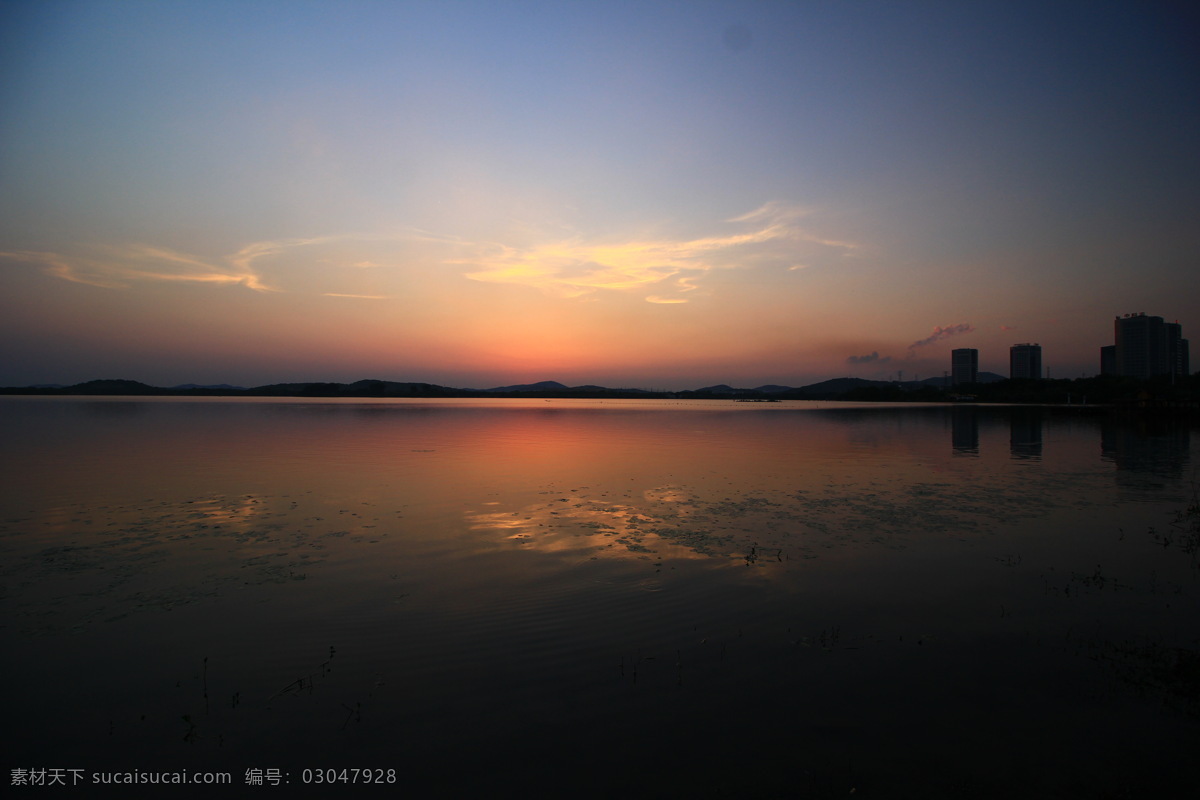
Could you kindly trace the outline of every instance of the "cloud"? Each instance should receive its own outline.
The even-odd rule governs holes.
[[[789,205],[776,201],[768,201],[752,211],[727,219],[726,222],[736,223],[747,222],[759,222],[766,221],[777,222],[785,220],[794,221],[807,217],[815,213],[815,209],[810,207]]]
[[[208,259],[154,245],[140,244],[86,246],[70,254],[30,251],[0,253],[0,258],[15,259],[39,265],[48,274],[63,280],[111,289],[128,289],[140,284],[164,282],[239,286],[261,292],[296,291],[334,296],[380,298],[387,295],[366,284],[374,274],[385,271],[405,243],[430,240],[423,232],[410,235],[374,236],[344,235],[268,240],[250,243],[223,257]]]
[[[91,275],[87,270],[81,269],[79,264],[52,252],[30,251],[2,251],[0,255],[0,260],[19,261],[40,265],[45,273],[60,279],[105,288],[119,288],[124,285],[112,277],[105,277],[99,274]]]
[[[247,243],[225,256],[208,258],[149,244],[83,247],[69,254],[26,251],[3,255],[40,265],[46,273],[61,279],[111,289],[130,289],[139,284],[164,283],[238,286],[258,292],[300,292],[313,295],[378,299],[403,295],[416,273],[438,274],[440,267],[466,267],[463,272],[449,276],[485,283],[523,285],[560,298],[598,297],[604,293],[639,293],[646,302],[667,305],[684,303],[704,293],[707,275],[720,270],[772,270],[781,274],[836,260],[855,249],[856,245],[816,235],[804,226],[813,210],[772,202],[732,219],[714,223],[715,229],[693,237],[626,237],[598,240],[582,236],[543,238],[521,246],[509,241],[471,241],[415,229],[400,229],[384,233],[351,233],[263,240]]]
[[[482,267],[466,274],[467,278],[483,282],[519,284],[540,289],[550,294],[565,297],[578,297],[602,290],[617,291],[654,287],[676,292],[687,292],[696,289],[695,283],[689,279],[714,267],[704,257],[705,253],[737,245],[734,241],[719,243],[709,240],[686,242],[631,242],[615,244],[594,244],[574,240],[539,245],[525,249],[506,247],[490,257],[464,259],[460,262]]]
[[[255,263],[297,249],[346,239],[346,236],[325,236],[320,237],[296,238],[256,242],[245,246],[235,253],[226,258],[234,267],[246,274],[260,274]]]
[[[1014,330],[1018,330],[1017,326],[1001,325],[999,329],[1003,332],[1011,331]]]
[[[883,365],[888,363],[892,360],[891,357],[881,357],[876,350],[871,353],[860,356],[850,356],[846,359],[846,363],[851,365],[872,364]]]
[[[747,222],[765,224],[769,227],[779,227],[788,229],[791,238],[828,247],[851,251],[859,249],[860,245],[852,242],[819,236],[801,226],[801,220],[816,214],[817,208],[802,206],[790,206],[773,200],[748,213],[726,220],[730,223],[742,223]]]
[[[921,340],[916,341],[909,345],[909,349],[911,350],[928,345],[949,337],[965,333],[969,333],[975,330],[969,323],[961,323],[959,324],[946,327],[936,326],[931,335]]]
[[[164,248],[141,244],[117,247],[99,247],[84,255],[66,255],[49,252],[26,251],[0,253],[0,257],[40,264],[46,273],[63,280],[111,289],[127,288],[138,282],[168,282],[242,285],[256,291],[271,291],[253,271],[234,265],[215,263]]]
[[[699,288],[705,275],[716,270],[772,265],[782,270],[794,270],[808,265],[797,261],[797,255],[811,255],[814,250],[841,255],[856,248],[856,244],[816,236],[799,225],[812,211],[769,202],[748,213],[724,221],[743,229],[697,238],[667,238],[596,242],[579,237],[520,248],[496,244],[490,252],[462,258],[455,262],[476,267],[465,276],[476,281],[529,286],[555,296],[573,298],[604,291],[656,290],[645,299],[657,303],[680,303],[689,300],[684,295]]]

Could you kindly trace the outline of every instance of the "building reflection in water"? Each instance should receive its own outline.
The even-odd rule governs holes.
[[[1009,455],[1012,460],[1039,461],[1043,458],[1044,426],[1098,429],[1102,459],[1115,466],[1118,485],[1127,485],[1132,489],[1144,489],[1147,482],[1178,480],[1187,475],[1191,464],[1191,432],[1196,423],[1184,417],[1162,416],[1145,416],[1129,417],[1108,413],[1080,416],[1039,407],[982,408],[973,406],[955,406],[949,409],[953,455],[958,456],[981,456],[980,429],[984,427],[988,443],[995,442],[996,428],[1006,423],[1009,431]]]
[[[953,406],[951,410],[952,436],[952,447],[955,455],[979,455],[979,436],[978,411],[975,407],[967,406]]]
[[[1040,408],[1012,408],[1009,415],[1010,431],[1010,454],[1013,459],[1030,460],[1039,460],[1042,456],[1042,427],[1044,411]]]
[[[951,408],[952,446],[955,455],[980,455],[980,413],[988,413],[985,424],[995,428],[1006,416],[1009,428],[1010,454],[1013,459],[1036,460],[1042,457],[1042,431],[1044,410],[1040,408],[1019,408],[1005,409],[1003,417],[998,417],[993,409],[983,412],[975,406],[956,406]]]
[[[1190,425],[1184,417],[1147,416],[1130,419],[1108,416],[1101,425],[1101,450],[1103,458],[1115,464],[1119,473],[1131,473],[1168,479],[1178,479],[1186,473],[1190,458]]]

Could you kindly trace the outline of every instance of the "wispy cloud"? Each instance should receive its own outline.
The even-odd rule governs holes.
[[[140,244],[121,247],[95,248],[86,255],[67,255],[50,252],[26,251],[0,253],[0,258],[19,260],[40,265],[46,273],[63,280],[110,289],[127,288],[139,282],[182,282],[216,284],[239,284],[258,291],[270,291],[256,273],[226,264],[214,263],[164,248]]]
[[[232,254],[216,259],[207,259],[155,245],[139,244],[94,246],[69,254],[32,251],[2,252],[0,258],[19,260],[40,265],[46,273],[64,280],[110,289],[130,288],[138,284],[158,282],[237,285],[259,292],[314,291],[312,286],[289,276],[289,268],[320,262],[326,273],[349,272],[370,272],[383,265],[373,260],[356,257],[337,259],[315,258],[320,246],[367,238],[341,235],[260,241],[245,245]],[[321,294],[377,298],[385,295],[347,291],[316,291]]]
[[[345,240],[348,236],[323,236],[319,237],[296,238],[262,241],[248,244],[225,259],[242,273],[257,276],[262,270],[257,266],[258,262],[303,248]]]
[[[908,346],[908,350],[912,350],[929,345],[941,340],[957,335],[971,332],[975,330],[969,323],[960,323],[960,324],[944,327],[940,326],[936,326],[930,336],[914,342]]]
[[[797,263],[797,256],[815,247],[843,254],[855,248],[854,244],[816,236],[799,224],[812,211],[770,203],[724,222],[742,229],[698,238],[639,239],[599,243],[579,237],[525,247],[496,246],[490,253],[459,259],[458,263],[477,267],[465,276],[475,281],[524,285],[561,297],[578,297],[602,291],[656,290],[644,299],[654,303],[687,303],[686,294],[700,287],[703,276],[715,270],[744,268],[765,263],[778,264],[780,269],[795,270],[806,265]]]
[[[865,364],[884,365],[892,361],[890,356],[881,357],[877,351],[873,351],[872,353],[860,356],[850,356],[846,359],[846,363],[852,365],[861,365]]]
[[[640,293],[645,302],[667,305],[685,303],[705,289],[705,277],[716,270],[772,269],[784,273],[835,260],[856,249],[856,244],[818,236],[808,226],[813,210],[769,202],[748,213],[716,223],[710,235],[686,237],[633,237],[601,240],[558,236],[519,246],[507,241],[471,241],[417,229],[402,229],[385,233],[353,233],[253,241],[222,257],[208,258],[149,244],[90,247],[69,254],[25,251],[1,255],[38,264],[56,278],[112,289],[157,282],[238,286],[258,292],[295,292],[332,297],[374,299],[393,297],[403,290],[407,276],[445,266],[462,267],[461,277],[478,282],[527,286],[562,298],[579,298],[603,293]]]
[[[68,259],[56,253],[37,251],[2,251],[0,255],[0,260],[19,261],[38,265],[48,274],[63,280],[105,288],[119,288],[126,285],[112,277],[106,277],[99,271],[93,274],[76,260]]]
[[[695,283],[688,279],[713,267],[702,259],[702,253],[719,248],[712,240],[683,243],[675,242],[631,242],[619,244],[593,244],[576,240],[539,245],[523,249],[503,247],[495,255],[463,259],[458,262],[482,267],[465,275],[470,279],[483,282],[520,284],[540,289],[554,295],[565,297],[577,297],[601,290],[628,290],[655,286],[665,291],[686,292],[696,289]]]
[[[785,204],[778,201],[768,201],[759,207],[740,215],[727,219],[727,222],[735,223],[748,222],[757,223],[766,221],[772,223],[783,221],[797,221],[815,213],[816,209],[811,207]]]

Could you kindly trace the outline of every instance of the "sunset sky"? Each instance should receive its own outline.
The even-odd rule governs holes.
[[[1180,322],[1196,353],[1200,332],[1200,20],[1189,4],[1168,2],[321,2],[317,1],[0,2],[0,386],[126,378],[157,385],[382,379],[478,388],[543,380],[677,390],[713,384],[799,386],[837,376],[927,378],[948,371],[952,347],[978,347],[981,369],[1008,375],[1008,346],[1039,341],[1053,378],[1096,374],[1115,314],[1142,311]]]

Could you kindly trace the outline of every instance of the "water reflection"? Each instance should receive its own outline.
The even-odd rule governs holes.
[[[1015,408],[1010,410],[1010,451],[1012,458],[1039,460],[1042,455],[1042,427],[1044,410],[1036,408]]]
[[[1188,476],[1191,463],[1191,430],[1196,422],[1185,417],[1159,416],[1123,416],[1096,410],[1072,410],[1041,407],[998,407],[956,406],[949,409],[952,454],[956,456],[980,457],[981,443],[997,445],[986,433],[1000,424],[1008,427],[1008,457],[1017,462],[1037,462],[1043,459],[1047,425],[1055,432],[1053,439],[1057,454],[1078,462],[1088,461],[1084,443],[1098,436],[1102,460],[1115,467],[1114,480],[1126,497],[1134,497],[1144,490],[1159,489]]]
[[[1145,474],[1167,478],[1178,478],[1186,474],[1190,463],[1191,431],[1186,419],[1158,418],[1141,418],[1129,421],[1107,418],[1101,429],[1101,451],[1104,458],[1112,462],[1118,470]]]
[[[952,445],[955,453],[966,455],[978,454],[979,442],[978,411],[973,407],[956,406],[951,408],[952,436]]]
[[[767,506],[779,506],[763,498],[745,498],[736,503],[728,500],[713,504],[678,486],[662,486],[644,490],[636,502],[601,496],[589,496],[586,490],[571,489],[569,496],[555,497],[511,511],[468,511],[467,518],[472,529],[487,534],[500,531],[509,539],[544,552],[567,551],[582,554],[593,559],[601,557],[636,558],[660,563],[663,558],[701,558],[730,555],[738,549],[753,548],[754,543],[736,542],[727,518],[734,515],[742,518],[741,529],[745,528],[745,517]],[[553,496],[559,492],[543,492]]]
[[[1194,690],[1171,665],[1196,657],[1194,540],[1160,535],[1189,494],[1193,440],[1185,423],[1141,423],[1050,410],[967,407],[860,408],[787,403],[757,412],[733,404],[283,403],[39,403],[27,400],[1,409],[0,541],[8,623],[0,633],[13,659],[1,702],[24,731],[11,754],[16,763],[124,763],[133,752],[147,764],[206,763],[213,768],[377,764],[401,769],[412,792],[478,795],[495,786],[579,787],[582,775],[604,797],[651,787],[657,795],[784,796],[800,774],[814,797],[876,792],[918,796],[947,768],[969,793],[1055,794],[1037,765],[1056,742],[1073,741],[1066,770],[1100,794],[1117,764],[1126,776],[1189,764]],[[746,763],[790,765],[786,772],[743,768]],[[766,743],[744,731],[780,731]]]

